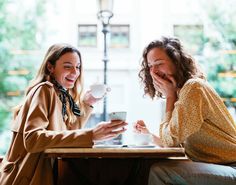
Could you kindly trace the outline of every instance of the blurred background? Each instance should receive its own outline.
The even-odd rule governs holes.
[[[143,88],[138,77],[140,66],[140,61],[143,49],[149,42],[161,36],[176,36],[184,43],[185,47],[199,62],[206,74],[208,79],[222,98],[233,116],[236,120],[235,107],[236,103],[236,0],[198,0],[114,0],[111,10],[113,14],[107,26],[107,38],[104,42],[104,26],[101,19],[97,17],[99,10],[97,0],[49,0],[0,0],[0,130],[0,155],[4,155],[9,145],[11,136],[10,127],[12,116],[12,108],[22,101],[25,89],[37,70],[43,59],[46,50],[54,43],[68,43],[78,47],[81,52],[85,73],[85,89],[88,89],[92,83],[104,83],[104,74],[106,73],[106,83],[112,90],[108,94],[106,100],[106,113],[113,111],[127,111],[128,131],[118,139],[128,142],[132,142],[132,123],[138,119],[144,119],[151,131],[158,132],[158,126],[163,115],[165,100],[152,100],[148,97],[143,96]],[[88,124],[88,128],[101,120],[104,109],[104,103],[101,101],[95,105],[94,112]],[[107,47],[107,57],[104,58],[104,45],[106,41]],[[104,63],[106,61],[106,71]]]

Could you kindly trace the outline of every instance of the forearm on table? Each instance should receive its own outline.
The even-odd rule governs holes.
[[[152,139],[154,144],[155,144],[159,146],[163,147],[163,145],[161,141],[160,137],[159,137],[156,135],[152,133],[151,132]]]

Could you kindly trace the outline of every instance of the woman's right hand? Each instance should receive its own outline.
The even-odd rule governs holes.
[[[151,77],[152,75],[153,83],[154,87],[156,91],[160,91],[166,98],[172,98],[172,97],[176,98],[177,96],[177,90],[178,90],[176,81],[173,75],[164,75],[166,74],[161,75],[157,74],[154,70],[151,70],[150,73]]]
[[[93,136],[93,141],[98,141],[111,139],[116,137],[122,133],[126,131],[125,126],[127,126],[127,123],[123,121],[119,120],[113,120],[110,122],[100,122],[93,130],[92,128]]]
[[[92,90],[89,90],[85,93],[84,98],[84,103],[88,105],[93,105],[97,102],[103,99],[106,94],[107,93],[103,94],[105,95],[100,98],[96,98],[92,96],[91,91]]]
[[[146,126],[146,125],[143,120],[139,120],[135,122],[133,126],[134,127],[134,131],[138,133],[147,134],[149,134],[150,133]]]

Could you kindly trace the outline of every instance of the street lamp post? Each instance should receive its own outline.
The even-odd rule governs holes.
[[[97,14],[98,19],[102,22],[102,32],[104,36],[104,42],[103,53],[104,71],[104,83],[106,86],[107,82],[107,64],[109,60],[108,58],[107,51],[108,50],[107,43],[107,35],[109,32],[109,24],[110,20],[113,15],[112,8],[113,10],[113,0],[97,0],[99,10]],[[102,118],[105,122],[107,119],[107,99],[105,95],[103,103],[103,111]]]

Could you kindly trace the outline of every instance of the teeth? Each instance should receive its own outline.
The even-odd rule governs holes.
[[[66,77],[67,80],[74,81],[73,79],[67,78]]]

